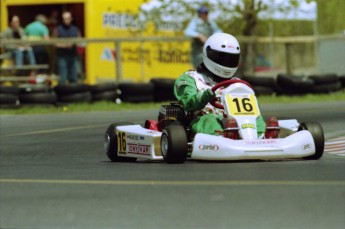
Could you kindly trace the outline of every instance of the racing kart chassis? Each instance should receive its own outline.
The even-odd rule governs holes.
[[[291,159],[295,158],[312,159],[317,159],[321,158],[324,148],[324,136],[322,128],[320,124],[316,122],[305,122],[299,123],[296,119],[278,120],[279,135],[275,138],[268,139],[263,136],[257,136],[256,127],[256,120],[260,113],[254,93],[250,86],[245,82],[241,80],[229,80],[221,85],[226,87],[222,96],[222,104],[213,103],[212,105],[223,108],[228,119],[233,118],[238,126],[234,130],[238,132],[239,139],[232,139],[223,135],[212,135],[200,133],[191,133],[189,123],[192,117],[189,113],[185,112],[180,105],[173,103],[169,105],[163,105],[160,110],[157,122],[153,120],[147,120],[144,127],[130,123],[115,123],[109,126],[106,132],[104,148],[107,155],[111,161],[134,161],[138,158],[153,160],[163,160],[169,163],[183,163],[188,157],[198,160],[254,160]],[[238,107],[239,101],[242,101],[243,107]],[[217,85],[212,89],[217,90],[220,86]]]

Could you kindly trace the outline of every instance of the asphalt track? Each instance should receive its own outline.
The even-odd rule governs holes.
[[[0,115],[0,228],[175,228],[320,228],[345,229],[345,157],[327,154],[317,161],[289,160],[291,161],[211,162],[188,161],[184,164],[169,165],[162,162],[110,163],[103,153],[103,133],[111,122],[126,121],[142,124],[144,120],[156,118],[157,110],[148,110],[137,112],[97,112],[42,115]],[[265,117],[273,115],[296,118],[300,121],[313,120],[318,121],[323,125],[327,140],[345,134],[345,100],[333,103],[262,106],[261,110]]]

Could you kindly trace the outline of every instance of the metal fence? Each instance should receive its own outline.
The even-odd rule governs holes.
[[[239,36],[238,38],[241,44],[254,45],[256,52],[263,52],[273,63],[273,65],[283,67],[286,74],[293,74],[296,67],[304,67],[295,65],[305,65],[314,66],[314,68],[318,69],[319,63],[319,45],[322,41],[337,40],[345,41],[345,35],[330,35],[328,36],[309,36],[287,37],[243,37]],[[113,42],[115,46],[116,54],[115,60],[116,76],[115,75],[117,81],[122,81],[122,61],[121,44],[124,42],[135,42],[141,44],[145,42],[184,42],[189,41],[189,38],[181,37],[127,37],[125,38],[71,38],[57,39],[57,38],[46,40],[34,41],[12,40],[8,40],[2,39],[0,47],[5,47],[10,44],[22,44],[24,43],[32,46],[39,45],[54,45],[57,43],[71,43],[80,44],[103,43]],[[142,56],[143,52],[139,55]]]

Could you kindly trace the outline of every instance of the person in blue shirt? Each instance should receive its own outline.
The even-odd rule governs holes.
[[[208,16],[209,10],[207,6],[203,5],[197,11],[198,15],[191,20],[185,30],[185,36],[192,38],[191,47],[191,61],[194,68],[196,69],[200,63],[202,63],[203,58],[202,53],[202,49],[204,44],[208,38],[215,33],[223,32],[222,31],[215,22],[209,19]]]

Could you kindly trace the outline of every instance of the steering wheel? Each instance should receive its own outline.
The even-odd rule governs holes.
[[[231,85],[235,83],[242,83],[246,85],[251,88],[253,87],[247,82],[239,79],[231,79],[229,80],[223,81],[219,83],[214,86],[213,86],[211,90],[214,92],[221,87],[226,86],[226,87]],[[224,106],[217,101],[217,98],[215,98],[209,103],[213,106],[220,109],[224,109]]]

